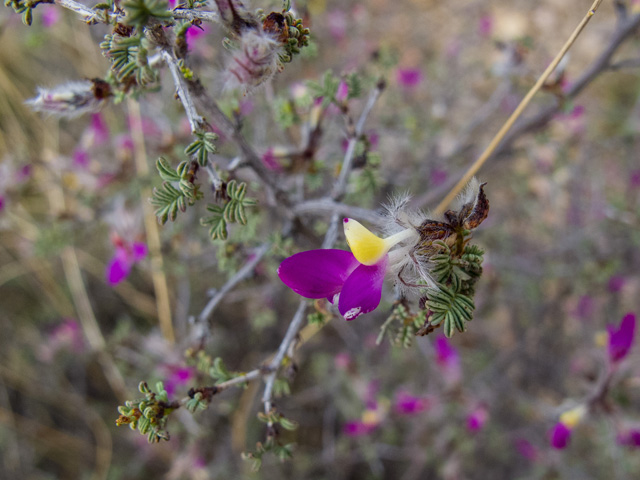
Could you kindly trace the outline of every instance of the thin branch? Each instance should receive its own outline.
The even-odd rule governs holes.
[[[379,226],[383,225],[382,218],[372,210],[340,203],[324,197],[323,199],[309,200],[294,206],[292,211],[297,215],[304,215],[324,213],[325,214],[330,214],[334,213],[359,220],[363,220],[369,223]]]
[[[299,304],[298,309],[291,322],[275,356],[269,364],[270,373],[266,376],[265,383],[265,388],[262,400],[264,404],[264,412],[269,413],[272,407],[272,396],[274,384],[277,376],[277,372],[291,344],[297,335],[303,320],[306,318],[304,314],[307,306],[306,300],[301,300]]]
[[[205,120],[197,113],[193,100],[187,88],[185,87],[182,75],[176,59],[171,48],[166,48],[161,51],[162,57],[167,64],[171,72],[176,89],[177,95],[182,103],[189,121],[192,133],[200,131]]]
[[[54,0],[55,4],[75,12],[83,17],[83,20],[89,24],[93,24],[101,22],[105,24],[105,20],[100,14],[100,13],[93,9],[73,0]]]
[[[201,11],[189,9],[181,8],[177,8],[172,11],[173,17],[177,19],[184,19],[192,21],[198,19],[196,20],[200,20],[215,23],[220,21],[220,17],[218,12],[214,11]]]
[[[240,270],[230,278],[227,282],[210,300],[198,317],[196,322],[203,324],[207,324],[216,307],[224,297],[227,294],[239,283],[251,274],[263,257],[269,250],[271,246],[271,242],[266,242],[260,246],[257,250],[253,252],[251,257]]]
[[[587,13],[565,43],[552,62],[543,73],[499,131],[492,140],[488,146],[476,161],[470,167],[465,174],[455,186],[440,203],[435,210],[436,214],[444,212],[446,208],[494,152],[505,137],[508,132],[523,112],[530,102],[533,97],[540,89],[557,66],[595,13],[602,0],[595,0],[591,7]]]
[[[332,190],[331,198],[335,200],[339,199],[344,195],[349,177],[352,169],[352,165],[356,146],[359,138],[363,134],[364,125],[373,107],[380,96],[385,86],[384,82],[380,81],[375,88],[370,94],[364,108],[356,125],[355,130],[349,139],[347,149],[343,161],[339,177]]]

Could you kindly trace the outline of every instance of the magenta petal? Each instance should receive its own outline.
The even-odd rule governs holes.
[[[352,320],[363,314],[373,311],[380,303],[382,291],[382,287],[388,261],[386,255],[381,261],[374,265],[370,266],[362,265],[358,266],[348,278],[344,284],[339,300],[339,310],[346,320]]]
[[[116,254],[109,264],[107,268],[106,275],[107,280],[111,285],[115,285],[119,283],[123,280],[129,275],[131,266],[122,255]]]
[[[550,433],[550,442],[552,447],[556,449],[563,449],[567,447],[570,441],[571,433],[571,429],[561,422],[557,422],[553,428]]]
[[[132,254],[134,262],[139,262],[147,256],[148,249],[145,243],[139,242],[135,242],[132,246]]]
[[[283,283],[301,296],[314,299],[325,298],[331,298],[340,291],[349,276],[359,264],[351,252],[334,249],[320,249],[301,252],[285,259],[278,268],[278,274]]]

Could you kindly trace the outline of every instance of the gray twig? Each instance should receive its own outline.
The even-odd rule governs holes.
[[[200,11],[191,9],[177,8],[172,11],[173,17],[177,19],[196,20],[196,19],[209,22],[219,22],[220,18],[218,12],[212,11]]]
[[[177,93],[179,98],[182,103],[189,121],[192,133],[200,131],[204,121],[202,117],[198,114],[194,103],[189,91],[185,86],[183,78],[178,65],[177,60],[170,48],[164,48],[161,52],[162,57],[168,66],[173,78]]]
[[[344,194],[351,171],[355,149],[358,139],[362,134],[364,127],[366,121],[377,100],[381,94],[384,88],[384,82],[381,81],[371,93],[356,125],[355,130],[349,139],[347,149],[343,161],[339,177],[332,190],[331,198],[335,200],[341,198]]]

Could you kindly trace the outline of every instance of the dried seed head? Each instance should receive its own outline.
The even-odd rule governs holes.
[[[244,94],[249,93],[272,78],[274,74],[281,70],[281,66],[279,62],[279,56],[283,51],[283,47],[274,36],[260,29],[245,29],[239,39],[239,45],[228,59],[226,63],[226,67],[223,74],[225,90],[240,90]]]
[[[75,81],[62,84],[50,89],[42,88],[38,87],[38,96],[28,100],[25,103],[31,106],[33,110],[61,117],[74,118],[87,113],[94,113],[100,110],[111,95],[111,90],[108,83],[99,79]]]

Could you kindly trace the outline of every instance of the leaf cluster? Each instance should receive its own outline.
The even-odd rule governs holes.
[[[272,454],[281,460],[291,459],[294,443],[282,444],[277,440],[278,430],[278,426],[286,430],[291,431],[298,429],[298,423],[288,419],[274,410],[268,413],[258,413],[258,419],[262,422],[268,425],[268,433],[267,438],[264,443],[260,442],[256,443],[256,450],[253,452],[242,452],[242,458],[251,462],[253,471],[259,471],[262,465],[264,454]]]
[[[431,272],[437,283],[437,288],[427,288],[425,307],[428,311],[427,324],[431,327],[442,325],[446,336],[451,337],[456,331],[463,332],[467,329],[467,322],[472,320],[475,307],[473,296],[475,292],[475,285],[482,273],[483,250],[473,245],[465,245],[461,255],[457,256],[447,244],[441,241],[436,241],[432,244],[440,251],[431,257],[431,261],[434,265]]]
[[[190,206],[203,197],[198,185],[195,181],[195,176],[197,169],[193,162],[182,161],[174,171],[164,158],[160,157],[156,163],[156,167],[163,181],[162,188],[154,188],[151,200],[152,205],[156,208],[155,214],[160,224],[164,225],[168,219],[174,222],[178,211],[184,212],[188,206]],[[177,188],[172,184],[178,184]]]
[[[158,80],[157,72],[148,64],[148,50],[146,46],[146,41],[141,33],[140,34],[129,36],[123,36],[116,34],[109,34],[105,35],[104,40],[100,45],[103,55],[109,59],[111,63],[111,71],[117,83],[121,84],[127,88],[134,79],[137,86],[144,87],[150,85]]]
[[[246,208],[251,207],[256,205],[256,201],[250,198],[246,198],[246,183],[242,182],[238,184],[234,179],[226,185],[226,195],[227,199],[224,205],[208,204],[207,209],[212,215],[208,217],[200,218],[201,225],[210,227],[209,234],[212,240],[220,239],[225,241],[228,235],[227,227],[229,223],[238,223],[245,226],[247,222],[246,212]]]
[[[125,12],[124,24],[136,27],[141,30],[153,20],[160,21],[170,21],[174,18],[169,10],[168,12],[168,4],[167,0],[128,0],[122,3],[122,7]]]
[[[175,403],[170,404],[168,400],[168,395],[161,381],[156,384],[156,392],[153,392],[148,386],[146,382],[139,383],[139,391],[145,395],[144,398],[126,401],[124,406],[119,406],[118,409],[120,416],[116,421],[116,425],[120,426],[128,424],[132,430],[138,430],[140,434],[147,436],[149,443],[157,443],[162,440],[169,440],[169,434],[165,429],[168,417],[179,405]]]
[[[185,152],[188,155],[196,158],[201,167],[207,166],[209,154],[216,154],[217,149],[214,143],[218,138],[217,134],[210,132],[195,132],[194,134],[197,139],[192,143],[186,147]]]

